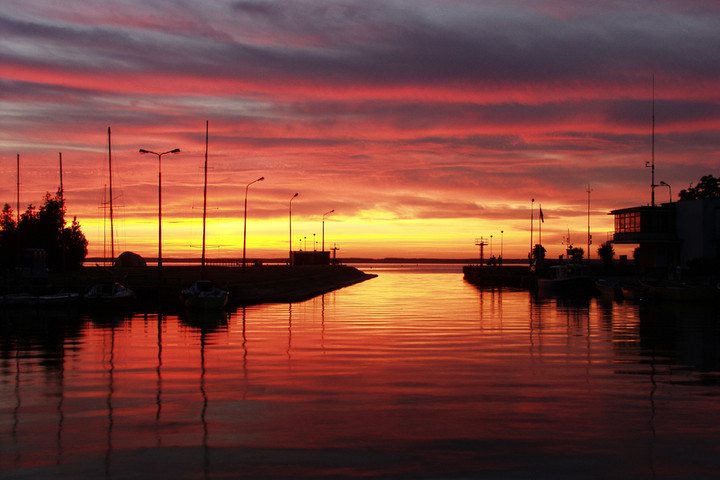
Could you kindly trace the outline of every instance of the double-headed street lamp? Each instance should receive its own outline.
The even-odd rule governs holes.
[[[324,243],[325,231],[325,217],[335,212],[335,210],[333,209],[323,214],[322,221],[322,250],[324,253],[325,249]]]
[[[243,271],[246,267],[246,235],[247,213],[247,199],[249,186],[257,182],[264,180],[264,177],[261,177],[256,180],[251,182],[246,185],[245,199],[244,202],[244,221],[243,244],[243,263],[242,261]]]
[[[158,158],[158,277],[161,278],[162,260],[162,201],[161,184],[162,186],[161,177],[161,159],[163,155],[180,153],[179,147],[174,149],[160,153],[144,149],[139,149],[139,153],[144,154],[155,154]]]
[[[289,254],[288,265],[293,265],[292,256],[292,202],[300,193],[295,193],[291,198],[289,202]]]

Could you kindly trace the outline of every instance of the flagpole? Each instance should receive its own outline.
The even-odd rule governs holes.
[[[542,208],[540,203],[539,205],[539,245],[542,245],[542,224],[544,220],[543,217]]]

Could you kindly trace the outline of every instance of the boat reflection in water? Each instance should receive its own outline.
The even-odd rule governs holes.
[[[116,316],[53,316],[48,312],[25,316],[16,309],[0,317],[0,446],[0,470],[14,477],[156,478],[159,472],[172,478],[464,477],[543,478],[712,478],[720,467],[715,438],[720,413],[718,371],[719,319],[715,307],[662,307],[601,299],[538,298],[521,289],[479,289],[464,281],[459,267],[437,266],[422,268],[375,266],[376,279],[299,303],[258,305],[231,312],[136,313]]]

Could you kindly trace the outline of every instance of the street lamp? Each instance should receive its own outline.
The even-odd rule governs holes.
[[[664,181],[660,181],[659,184],[665,186],[667,186],[669,189],[669,202],[672,203],[672,200],[671,187],[669,184]]]
[[[180,153],[179,147],[174,149],[160,153],[144,149],[139,149],[139,153],[144,154],[155,154],[158,158],[158,277],[161,278],[162,264],[162,194],[161,188],[162,184],[161,179],[161,159],[163,155]]]
[[[322,221],[322,250],[324,253],[325,249],[324,247],[325,227],[325,217],[335,212],[335,210],[333,209],[323,214]]]
[[[296,192],[291,198],[289,202],[289,259],[288,264],[291,265],[293,264],[292,257],[292,201],[300,194]]]
[[[531,225],[530,232],[530,250],[529,257],[530,265],[532,268],[533,258],[533,223],[534,217],[533,219],[534,212],[533,207],[534,209],[534,203],[535,199],[533,198],[532,198],[531,203],[531,222],[530,227]]]
[[[246,267],[246,234],[247,212],[247,199],[249,186],[257,182],[264,180],[264,177],[261,177],[256,180],[247,184],[246,187],[245,197],[244,204],[244,221],[243,244],[243,271]]]

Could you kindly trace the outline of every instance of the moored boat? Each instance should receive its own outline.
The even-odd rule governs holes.
[[[92,305],[125,305],[134,300],[135,295],[132,290],[117,282],[106,282],[93,285],[84,296],[86,302]]]
[[[600,294],[605,297],[611,299],[619,300],[623,299],[623,295],[622,290],[620,284],[612,280],[602,279],[598,279],[595,281],[595,285]]]
[[[184,304],[187,308],[210,310],[223,308],[227,305],[228,297],[228,291],[220,288],[215,285],[209,280],[198,280],[189,287],[181,292],[181,297]]]
[[[72,305],[77,303],[80,301],[81,297],[79,293],[62,290],[54,294],[41,295],[36,298],[36,304],[42,306],[49,306],[47,307],[55,306]]]
[[[639,285],[631,284],[621,284],[621,288],[622,294],[624,299],[628,300],[637,301],[642,299],[644,295],[645,289]]]
[[[7,294],[0,297],[0,304],[4,307],[18,307],[31,305],[36,301],[37,296],[29,293],[10,293],[12,294]]]
[[[569,295],[588,294],[592,292],[593,282],[587,271],[587,266],[580,264],[567,263],[549,267],[549,277],[539,278],[537,281],[538,293],[542,294],[559,295]]]

